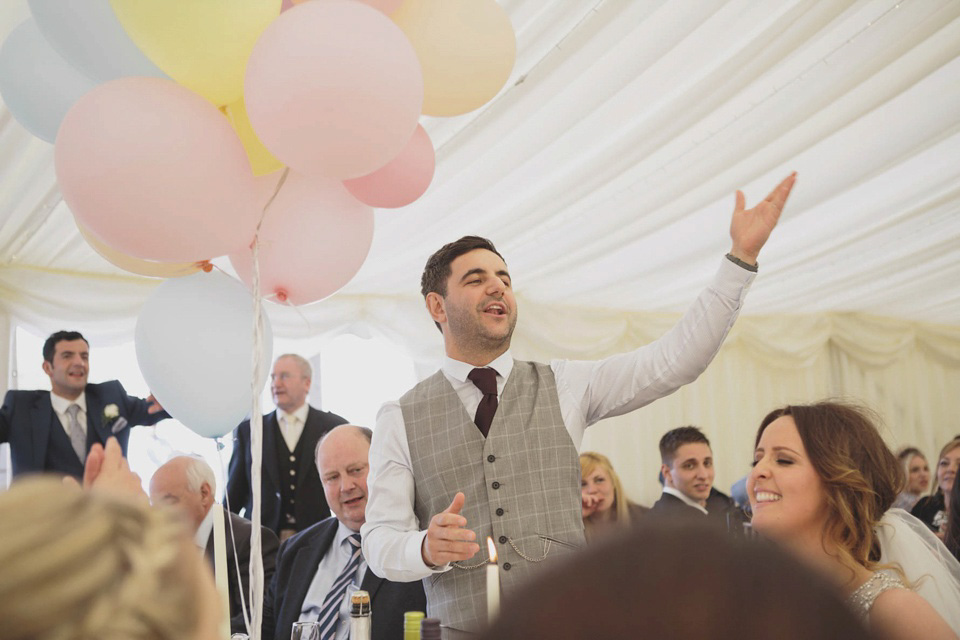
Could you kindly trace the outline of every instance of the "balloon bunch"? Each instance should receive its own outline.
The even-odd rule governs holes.
[[[373,235],[373,208],[398,208],[412,203],[426,191],[433,177],[435,158],[431,140],[418,121],[421,115],[452,116],[476,109],[495,96],[507,80],[515,58],[515,37],[507,15],[493,0],[30,0],[31,17],[12,32],[0,48],[0,94],[14,117],[35,136],[55,144],[54,159],[59,188],[84,237],[99,254],[121,268],[144,275],[185,280],[208,278],[209,259],[226,255],[247,287],[253,289],[254,243],[258,243],[259,296],[288,304],[309,304],[334,294],[356,274],[369,252]],[[179,299],[172,280],[163,284],[164,304],[147,306],[176,314],[196,303],[186,284]]]

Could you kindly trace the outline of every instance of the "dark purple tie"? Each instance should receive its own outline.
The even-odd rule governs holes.
[[[467,377],[484,394],[478,406],[474,422],[484,437],[487,437],[495,413],[498,406],[497,392],[496,371],[489,368],[474,368]]]

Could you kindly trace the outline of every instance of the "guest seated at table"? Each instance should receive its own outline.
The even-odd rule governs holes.
[[[896,455],[903,466],[906,478],[906,484],[894,503],[893,507],[910,511],[928,488],[930,483],[930,472],[928,463],[924,455],[916,447],[904,447]]]
[[[900,509],[888,511],[903,482],[902,468],[877,431],[869,414],[861,408],[830,402],[801,406],[788,406],[771,412],[762,422],[757,435],[753,469],[747,482],[752,509],[754,530],[781,543],[833,581],[850,605],[869,625],[890,638],[955,638],[960,628],[960,565],[919,521]]]
[[[620,480],[607,456],[594,452],[580,453],[582,512],[586,537],[589,542],[603,533],[627,526],[637,521],[648,509],[627,499]]]
[[[181,513],[194,536],[193,540],[216,576],[214,518],[220,518],[223,524],[225,554],[224,579],[227,585],[231,633],[246,633],[243,602],[249,603],[249,571],[253,525],[251,521],[227,511],[215,502],[216,480],[213,470],[201,457],[182,455],[173,457],[156,471],[150,482],[150,498],[154,505],[166,504]],[[274,575],[279,544],[277,537],[269,528],[261,526],[261,554],[264,585],[268,585]]]
[[[192,546],[181,521],[171,513],[151,508],[142,493],[138,501],[119,493],[65,487],[59,479],[38,476],[18,482],[0,496],[0,640],[217,640],[220,606],[211,575]],[[111,438],[118,455],[121,447]]]
[[[704,519],[660,520],[645,517],[639,527],[598,543],[543,574],[512,597],[501,600],[501,618],[481,637],[486,640],[565,640],[639,638],[668,638],[672,640],[807,640],[864,640],[870,636],[823,578],[786,553],[770,545],[730,537]]]
[[[960,436],[955,437],[942,448],[938,459],[936,475],[937,485],[933,493],[929,496],[920,499],[910,512],[930,527],[938,536],[943,537],[947,519],[947,508],[954,480],[960,467]]]

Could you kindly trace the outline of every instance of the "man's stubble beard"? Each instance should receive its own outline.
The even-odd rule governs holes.
[[[458,310],[451,313],[452,308],[447,308],[448,326],[452,334],[465,351],[476,353],[504,352],[509,347],[518,318],[518,313],[515,307],[510,318],[508,330],[504,336],[500,336],[491,334],[476,315],[469,313],[462,313]]]

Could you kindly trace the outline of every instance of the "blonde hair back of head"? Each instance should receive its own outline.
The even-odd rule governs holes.
[[[20,481],[0,497],[0,640],[184,640],[195,636],[200,618],[196,559],[186,555],[194,552],[182,523],[169,513],[119,497],[65,487],[57,478],[39,477]]]

